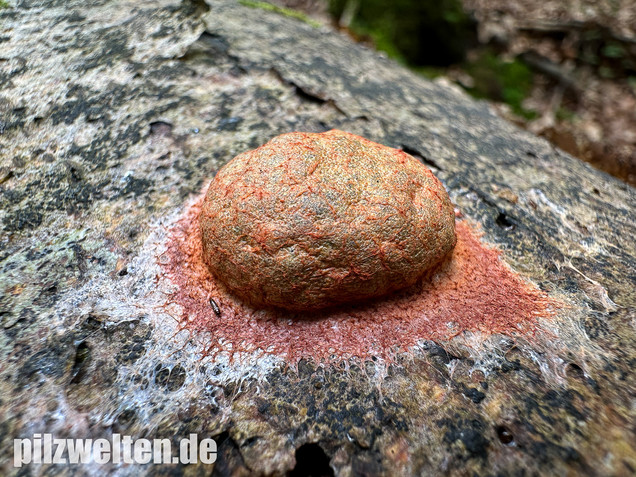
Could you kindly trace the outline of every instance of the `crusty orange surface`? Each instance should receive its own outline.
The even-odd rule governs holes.
[[[441,261],[456,244],[453,206],[442,184],[425,165],[403,151],[387,147],[346,132],[333,130],[325,133],[289,133],[278,136],[257,149],[238,155],[220,170],[209,187],[200,216],[204,259],[213,275],[244,300],[257,307],[273,307],[299,311],[312,310],[379,297],[413,285],[426,272]]]

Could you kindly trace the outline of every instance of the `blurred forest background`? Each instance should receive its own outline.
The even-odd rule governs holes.
[[[636,187],[636,0],[269,0],[283,13],[304,17],[309,22],[329,23],[359,41],[384,52],[389,56],[427,77],[443,76],[458,84],[473,96],[491,101],[499,114],[536,134],[543,136],[562,149],[631,184]],[[242,0],[245,5],[268,7],[262,1]]]

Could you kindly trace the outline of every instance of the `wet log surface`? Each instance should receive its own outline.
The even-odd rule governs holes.
[[[192,433],[217,440],[219,453],[216,464],[155,466],[131,465],[54,465],[52,472],[101,475],[106,472],[190,475],[212,471],[214,475],[307,474],[366,475],[567,475],[629,475],[636,469],[634,441],[635,289],[635,190],[495,116],[485,103],[476,102],[447,83],[426,80],[335,33],[280,14],[225,1],[92,2],[24,0],[0,11],[0,266],[2,473],[11,472],[13,439],[47,431],[58,437],[110,437],[114,432],[139,437],[180,439]],[[459,335],[451,341],[421,341],[418,346],[399,353],[391,363],[370,360],[318,365],[310,356],[290,365],[284,358],[256,353],[232,360],[204,356],[206,337],[180,332],[173,317],[179,314],[161,301],[174,287],[159,273],[169,225],[203,189],[223,162],[286,131],[325,131],[335,127],[411,153],[429,165],[443,182],[462,216],[480,225],[484,242],[500,247],[503,260],[517,273],[566,305],[533,337]],[[34,474],[48,470],[45,464],[28,468]]]

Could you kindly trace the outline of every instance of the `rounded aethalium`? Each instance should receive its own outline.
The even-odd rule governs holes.
[[[325,133],[289,133],[278,136],[259,148],[240,154],[220,169],[210,186],[204,201],[200,218],[204,259],[211,272],[233,292],[253,305],[300,311],[310,310],[381,296],[412,285],[451,251],[456,244],[454,208],[442,184],[427,167],[403,151],[387,147],[346,132],[333,130]]]

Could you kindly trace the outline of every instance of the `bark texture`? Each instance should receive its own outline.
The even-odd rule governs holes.
[[[635,190],[498,118],[488,107],[441,81],[432,83],[333,32],[280,14],[225,0],[134,2],[16,0],[0,11],[0,356],[1,473],[18,474],[11,465],[12,439],[49,431],[57,437],[107,437],[115,432],[140,437],[179,439],[193,433],[217,439],[219,460],[211,466],[56,466],[48,472],[101,475],[107,472],[188,475],[210,471],[215,475],[280,475],[321,465],[339,475],[629,475],[636,469],[634,430],[635,294]],[[481,224],[485,241],[499,246],[509,267],[568,305],[534,337],[460,335],[451,341],[422,343],[389,366],[371,360],[326,367],[305,359],[296,367],[286,366],[284,360],[255,354],[236,360],[201,358],[200,337],[180,335],[164,299],[172,290],[159,273],[166,227],[227,160],[289,130],[319,132],[336,127],[391,147],[399,147],[428,164],[443,182],[463,215]],[[46,465],[30,468],[33,474],[48,471]]]

